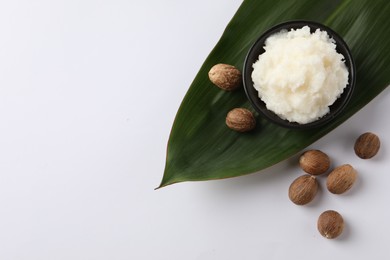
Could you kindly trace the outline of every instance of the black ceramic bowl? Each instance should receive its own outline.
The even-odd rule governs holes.
[[[310,21],[289,21],[275,26],[263,33],[257,40],[250,49],[245,60],[243,70],[243,82],[245,91],[248,98],[255,110],[269,120],[283,127],[298,129],[308,129],[321,126],[329,122],[342,112],[350,99],[355,85],[355,80],[356,76],[355,71],[355,65],[349,49],[347,45],[341,37],[331,29],[321,24]],[[253,69],[253,64],[257,61],[260,54],[264,53],[264,45],[267,38],[275,33],[285,30],[298,29],[304,26],[309,26],[310,30],[312,33],[317,29],[327,32],[330,37],[333,38],[336,44],[336,51],[344,56],[346,66],[349,72],[348,84],[341,96],[330,107],[330,112],[319,119],[313,122],[305,124],[301,124],[294,122],[290,122],[281,118],[273,112],[267,109],[265,103],[259,98],[257,90],[254,88],[251,76]]]

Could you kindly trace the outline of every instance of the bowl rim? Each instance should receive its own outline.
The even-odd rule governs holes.
[[[306,20],[291,20],[273,26],[262,33],[251,46],[244,60],[243,73],[243,82],[244,90],[249,101],[254,109],[268,120],[278,125],[292,129],[310,129],[322,126],[331,121],[337,116],[339,115],[349,102],[352,96],[356,80],[356,67],[350,49],[342,37],[329,27],[317,22]],[[253,86],[253,82],[251,76],[253,70],[252,66],[254,61],[258,60],[258,56],[264,52],[264,43],[267,38],[272,35],[283,30],[288,30],[301,28],[304,26],[309,26],[311,33],[317,29],[327,32],[330,38],[334,39],[336,46],[336,51],[344,56],[345,63],[349,73],[348,78],[348,83],[340,97],[330,106],[330,112],[315,121],[305,124],[301,124],[283,119],[272,111],[267,109],[265,104],[258,96],[258,92]]]

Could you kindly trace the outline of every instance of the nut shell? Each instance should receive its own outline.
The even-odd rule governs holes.
[[[350,165],[349,164],[345,164],[340,166],[336,168],[328,175],[327,180],[327,187],[330,192],[334,194],[340,194],[344,193],[350,189],[353,185],[355,182],[357,178],[357,173],[355,169]]]
[[[375,134],[370,132],[368,132],[359,136],[356,141],[354,146],[354,150],[357,156],[363,159],[369,159],[375,156],[378,152],[380,148],[380,141],[379,137]]]
[[[237,108],[230,110],[226,117],[226,125],[230,128],[238,132],[246,132],[250,131],[254,129],[256,125],[256,120],[252,112],[247,109],[243,108]]]
[[[322,236],[326,238],[331,239],[338,237],[343,231],[344,227],[344,221],[342,217],[337,211],[331,210],[327,210],[320,215],[317,222],[317,226],[318,230]]]
[[[306,172],[313,175],[319,175],[324,173],[329,170],[330,164],[330,160],[329,156],[325,153],[319,150],[308,150],[301,155],[299,161],[300,167]]]
[[[222,89],[226,91],[232,91],[236,89],[242,85],[242,75],[240,71],[235,67],[231,65],[225,64],[215,64],[210,70],[208,74],[210,80],[213,84]]]
[[[296,204],[299,205],[303,205],[307,204],[312,201],[317,193],[318,189],[318,181],[317,181],[315,176],[307,175],[302,175],[293,181],[290,186],[288,194],[291,201]]]

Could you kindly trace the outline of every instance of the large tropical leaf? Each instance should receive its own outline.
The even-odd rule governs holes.
[[[364,106],[390,84],[390,2],[386,0],[369,1],[365,0],[295,0],[245,0],[227,27],[221,38],[202,66],[186,95],[177,113],[168,144],[165,172],[160,187],[179,182],[218,179],[244,175],[258,171],[277,163],[297,153],[342,123]],[[258,125],[254,132],[244,134],[235,132],[227,128],[224,123],[227,112],[234,107],[250,107],[243,90],[230,93],[218,89],[208,80],[208,70],[217,63],[226,63],[242,68],[247,51],[259,35],[270,27],[282,22],[297,19],[303,19],[317,21],[330,27],[343,37],[351,49],[357,68],[357,84],[353,97],[343,113],[330,123],[323,127],[311,130],[292,130],[281,127],[258,117]]]

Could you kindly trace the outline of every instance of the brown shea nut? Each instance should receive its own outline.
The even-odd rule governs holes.
[[[294,180],[291,185],[290,185],[288,194],[291,201],[296,204],[299,205],[304,205],[312,201],[317,193],[318,189],[318,183],[315,176],[307,175],[303,175]]]
[[[344,227],[344,221],[341,215],[337,212],[333,210],[327,210],[320,215],[317,222],[317,226],[318,230],[322,236],[326,238],[331,239],[338,237],[343,231]]]
[[[237,131],[238,132],[247,132],[255,128],[256,124],[256,120],[252,112],[247,109],[243,108],[235,108],[230,111],[227,115],[226,120],[226,125],[233,130]]]
[[[363,159],[369,159],[375,156],[378,152],[380,148],[380,140],[378,136],[373,133],[369,132],[368,132],[359,136],[356,141],[354,146],[354,150],[357,156]]]
[[[308,150],[301,155],[299,159],[299,163],[301,168],[306,172],[313,175],[319,175],[324,173],[329,169],[330,165],[330,159],[328,155],[323,152],[319,150]]]
[[[335,168],[328,176],[327,179],[327,187],[330,192],[334,194],[341,194],[347,191],[352,187],[355,182],[357,178],[357,173],[355,169],[350,165],[349,164],[345,164]]]
[[[238,69],[231,65],[225,64],[217,64],[212,67],[209,72],[208,75],[211,82],[218,87],[226,91],[232,91],[236,89],[241,86],[242,80],[241,72]]]

